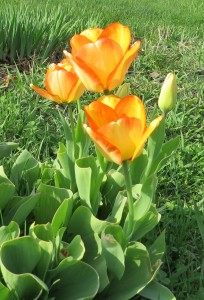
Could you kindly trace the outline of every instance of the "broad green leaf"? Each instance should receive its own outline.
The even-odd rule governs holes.
[[[35,158],[26,150],[24,150],[19,156],[15,162],[11,170],[11,180],[15,185],[17,190],[20,191],[21,189],[25,190],[25,187],[23,187],[23,183],[25,186],[25,181],[28,185],[29,190],[31,190],[33,186],[33,185],[38,178],[40,173],[40,168],[39,164]]]
[[[14,299],[14,296],[12,292],[0,282],[0,299],[3,300],[10,300]]]
[[[71,197],[69,198],[64,200],[60,205],[56,211],[53,217],[52,221],[51,225],[52,224],[53,233],[56,237],[56,235],[58,231],[61,227],[67,227],[69,221],[72,213],[73,203],[73,197]]]
[[[147,152],[144,148],[143,151],[133,162],[131,162],[130,167],[130,173],[133,185],[140,183],[140,179],[145,170],[146,166],[147,166],[148,160]]]
[[[58,266],[58,271],[56,275],[53,279],[54,283],[50,291],[50,297],[54,297],[57,300],[67,300],[67,299],[71,300],[91,298],[92,299],[97,293],[99,286],[99,280],[98,275],[94,269],[89,265],[83,262],[68,259],[62,260],[63,267]]]
[[[39,296],[42,291],[44,290],[48,292],[47,286],[35,275],[31,274],[36,266],[40,259],[41,254],[41,250],[39,246],[33,238],[27,236],[4,242],[1,248],[0,258],[2,274],[4,279],[12,290],[16,290],[15,291],[20,299],[33,299]]]
[[[69,245],[68,248],[68,255],[73,257],[73,259],[77,260],[81,260],[83,258],[85,251],[84,243],[83,242],[80,236],[78,235],[76,235]]]
[[[139,199],[135,201],[134,206],[134,219],[135,225],[133,230],[133,234],[138,227],[140,223],[139,221],[147,214],[150,209],[155,192],[157,184],[157,180],[156,176],[150,176],[152,177],[148,177],[146,181],[143,183],[142,187],[139,185],[137,185],[138,189],[138,195]],[[125,233],[128,228],[128,225],[129,215],[128,213],[124,226],[124,231]],[[141,187],[141,192],[139,192],[139,191]]]
[[[8,143],[0,143],[0,159],[1,159],[9,155],[10,155],[11,152],[18,147],[18,144],[16,143],[10,142],[6,142]]]
[[[124,180],[124,176],[123,174],[119,172],[114,170],[110,170],[108,173],[105,181],[102,188],[102,196],[104,200],[112,206],[112,202],[113,204],[119,192],[123,190],[124,188],[125,183]]]
[[[104,299],[111,300],[119,300],[130,299],[139,293],[152,279],[154,275],[154,272],[152,272],[151,265],[148,252],[143,244],[134,242],[130,244],[127,248],[125,256],[125,271],[123,277],[119,280],[115,279],[111,282],[109,287],[106,292],[104,290]]]
[[[2,166],[0,166],[0,210],[2,211],[10,200],[11,200],[15,193],[15,187],[13,183],[9,180],[4,172],[4,170]]]
[[[153,265],[157,263],[159,259],[160,260],[161,260],[164,254],[165,250],[165,231],[164,229],[154,242],[148,249],[149,254],[150,256],[151,264]]]
[[[86,157],[76,160],[75,167],[75,173],[77,186],[80,198],[81,198],[83,206],[84,205],[86,205],[92,209],[95,215],[97,213],[100,202],[100,193],[99,191],[103,177],[103,173],[99,172],[99,168],[97,167],[95,158],[92,156],[88,156],[90,157]]]
[[[82,206],[81,206],[76,209],[71,218],[70,223],[68,230],[72,233],[81,235],[83,239],[83,236],[95,233],[101,233],[105,227],[109,224],[108,222],[97,219],[92,213],[89,208]]]
[[[32,224],[29,231],[30,235],[32,235],[35,240],[38,244],[41,250],[41,255],[39,260],[38,263],[35,268],[36,272],[36,274],[40,279],[44,280],[45,277],[53,258],[54,249],[53,242],[53,234],[51,224],[47,224],[39,225],[35,225],[35,226]]]
[[[164,144],[162,147],[160,152],[158,156],[152,164],[151,166],[151,170],[150,170],[149,174],[157,173],[165,164],[168,160],[169,158],[172,154],[177,148],[179,144],[180,140],[180,138],[178,135],[176,138],[172,139]]]
[[[16,222],[20,225],[25,221],[27,217],[34,209],[39,200],[39,194],[36,194],[25,197],[14,197],[12,203],[11,202],[8,208],[5,212],[4,217],[4,222],[7,224],[12,220]]]
[[[102,233],[101,237],[102,249],[102,253],[103,253],[106,260],[108,270],[113,274],[113,276],[119,279],[122,277],[125,269],[124,260],[125,260],[123,250],[121,245],[120,242],[123,243],[123,232],[121,227],[116,225],[110,225],[106,227]]]
[[[119,192],[115,200],[113,208],[111,213],[107,219],[108,222],[116,223],[120,223],[120,221],[121,221],[124,208],[127,202],[127,196],[124,196],[124,192]]]
[[[36,224],[37,223],[44,223],[51,222],[57,210],[63,201],[72,197],[72,192],[69,190],[62,188],[57,188],[52,186],[41,184],[38,189],[39,196],[39,200],[34,211]]]
[[[98,255],[91,259],[87,261],[96,271],[99,277],[99,288],[98,292],[100,292],[104,290],[108,285],[109,284],[109,280],[107,272],[107,266],[106,261],[104,257],[100,252]]]
[[[13,221],[12,220],[8,226],[1,226],[0,229],[0,246],[6,241],[14,239],[18,237],[19,237],[20,233],[20,229],[18,225],[18,224]]]
[[[147,233],[150,231],[159,223],[161,216],[157,211],[157,210],[154,205],[151,205],[151,206],[148,212],[137,222],[136,222],[132,239],[136,241],[140,239]]]
[[[140,293],[140,295],[148,299],[155,300],[160,300],[158,299],[165,300],[176,300],[175,296],[172,293],[168,288],[155,281],[151,281]]]
[[[148,154],[148,158],[149,160],[153,160],[156,159],[159,154],[164,140],[165,134],[165,119],[163,118],[159,125],[154,131],[151,135],[148,140],[148,148],[147,146]]]

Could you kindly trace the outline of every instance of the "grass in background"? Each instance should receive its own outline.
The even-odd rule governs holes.
[[[204,3],[199,0],[157,0],[153,1],[143,0],[93,1],[84,0],[66,1],[40,1],[32,0],[32,17],[40,9],[46,17],[40,19],[39,25],[49,17],[49,24],[56,24],[57,11],[61,16],[67,27],[67,33],[58,39],[57,45],[62,51],[71,35],[88,27],[95,26],[103,27],[112,22],[118,21],[131,27],[134,38],[142,38],[142,48],[138,57],[131,68],[126,80],[131,83],[132,92],[142,98],[148,108],[150,114],[154,114],[162,82],[168,72],[172,71],[177,74],[178,81],[178,99],[176,111],[169,114],[167,118],[167,139],[177,135],[181,136],[180,148],[168,164],[159,174],[159,186],[156,200],[162,214],[162,223],[159,228],[166,227],[167,241],[167,246],[166,258],[161,275],[161,280],[173,290],[178,300],[188,299],[193,300],[203,299],[204,274],[203,265],[203,242],[196,221],[193,203],[201,201],[203,196],[204,182],[204,149],[204,104],[203,100],[204,90],[204,45],[203,41],[204,23],[203,17]],[[43,62],[37,55],[33,60],[14,67],[2,64],[0,71],[0,141],[18,141],[21,148],[26,148],[42,161],[53,158],[58,143],[63,137],[61,127],[57,117],[56,104],[42,99],[28,87],[31,82],[37,85],[41,86],[47,64],[61,59],[52,53],[50,58]],[[30,12],[30,1],[13,1],[11,8],[4,0],[0,5],[0,9],[6,4],[8,10],[17,5],[26,6],[25,15]],[[82,97],[84,103],[91,99],[91,94],[87,93]],[[37,18],[34,23],[39,23]]]

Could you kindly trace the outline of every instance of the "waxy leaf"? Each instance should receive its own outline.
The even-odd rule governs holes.
[[[170,300],[176,300],[175,296],[172,293],[169,289],[159,283],[155,281],[151,281],[140,293],[140,295],[148,299],[155,300],[161,299]]]
[[[0,143],[0,159],[1,159],[9,155],[10,155],[11,152],[18,147],[18,144],[16,143],[10,142],[6,142],[8,143]]]
[[[14,239],[18,237],[19,237],[20,233],[20,229],[17,223],[13,221],[12,220],[8,226],[1,226],[0,229],[0,246],[6,241]]]
[[[10,200],[11,200],[15,193],[15,187],[13,183],[9,180],[4,172],[4,170],[2,166],[0,166],[0,210],[3,211],[3,210]]]

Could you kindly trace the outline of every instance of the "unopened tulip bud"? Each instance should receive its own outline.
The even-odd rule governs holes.
[[[116,97],[117,96],[121,98],[123,98],[129,95],[130,95],[131,91],[130,90],[130,85],[129,83],[125,83],[121,85],[120,85],[116,93]]]
[[[177,94],[176,75],[172,73],[169,73],[166,77],[162,86],[158,102],[158,105],[161,110],[165,115],[175,107],[177,95]]]

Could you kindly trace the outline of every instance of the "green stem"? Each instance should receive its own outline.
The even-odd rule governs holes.
[[[127,160],[125,161],[123,161],[123,169],[125,180],[125,182],[127,193],[128,204],[129,214],[128,226],[126,234],[128,239],[130,238],[133,231],[134,223],[134,209],[133,204],[132,187],[132,182],[131,177],[129,171],[129,164]]]
[[[74,123],[73,112],[71,106],[72,105],[68,105],[68,109],[69,113],[70,121],[72,136],[74,145],[74,151],[76,155],[76,144],[75,133],[74,129],[75,129]]]
[[[77,101],[78,115],[80,113],[81,109],[81,102],[79,98]]]

